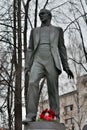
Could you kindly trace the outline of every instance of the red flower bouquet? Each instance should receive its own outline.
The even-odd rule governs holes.
[[[43,111],[42,112],[40,115],[40,119],[48,121],[54,121],[52,120],[56,121],[57,119],[54,111],[50,109],[51,110],[46,109]]]

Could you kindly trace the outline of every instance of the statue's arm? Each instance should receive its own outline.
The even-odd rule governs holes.
[[[27,49],[25,63],[25,70],[26,70],[30,71],[31,63],[31,59],[34,48],[33,41],[33,30],[31,30],[29,42],[29,45]]]
[[[65,71],[70,68],[69,67],[67,60],[67,55],[66,48],[64,42],[64,36],[63,29],[61,28],[59,28],[59,41],[58,45],[59,51],[60,56],[63,68],[64,72]]]
[[[66,71],[67,74],[70,79],[73,78],[74,78],[74,76],[72,72],[69,67],[68,63],[67,56],[66,48],[64,42],[64,36],[62,28],[60,28],[59,35],[59,42],[58,46],[61,60],[63,66],[63,70]]]

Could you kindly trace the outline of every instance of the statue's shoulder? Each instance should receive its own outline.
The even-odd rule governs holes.
[[[59,32],[59,30],[63,30],[62,27],[58,26],[56,26],[52,25],[52,27],[58,30]]]
[[[37,34],[37,33],[40,29],[40,27],[35,27],[37,28],[34,28],[33,27],[32,32],[34,35]]]
[[[58,27],[58,30],[63,31],[63,28],[62,27]]]
[[[42,27],[37,27],[32,29],[34,30],[32,31],[36,31],[40,29]]]

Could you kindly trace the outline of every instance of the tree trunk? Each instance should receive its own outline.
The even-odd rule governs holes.
[[[36,0],[35,11],[35,15],[34,26],[36,29],[37,25],[37,19],[38,7],[38,0]]]
[[[14,33],[13,31],[14,35],[14,57],[15,69],[16,73],[15,80],[15,130],[22,130],[22,108],[21,93],[21,85],[22,69],[22,48],[21,33],[21,0],[14,0]],[[18,51],[16,48],[17,44],[16,40],[17,36],[16,38],[16,33],[17,33],[18,39]],[[17,23],[18,27],[17,31],[16,30],[16,25]]]
[[[27,32],[28,20],[27,22],[28,18],[28,14],[29,4],[30,0],[27,0],[27,2],[25,6],[25,18],[24,22],[25,20],[24,27],[24,58],[26,58],[27,44]],[[26,75],[25,73],[25,84],[24,82],[25,90],[25,108],[27,108],[27,96],[28,86],[29,78],[28,74]],[[26,111],[27,111],[27,110],[26,109]]]

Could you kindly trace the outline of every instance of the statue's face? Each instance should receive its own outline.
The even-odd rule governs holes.
[[[43,22],[43,23],[47,21],[49,21],[47,20],[51,18],[50,17],[48,11],[44,9],[43,8],[40,12],[40,14],[39,14],[41,22]]]

